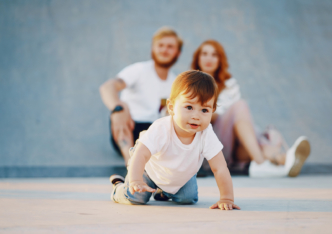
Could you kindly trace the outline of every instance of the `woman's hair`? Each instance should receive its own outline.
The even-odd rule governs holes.
[[[217,105],[217,99],[219,94],[218,87],[216,83],[214,78],[208,74],[200,71],[187,71],[178,75],[174,81],[172,87],[170,97],[170,101],[175,101],[179,94],[188,95],[188,98],[193,98],[198,97],[198,101],[203,105],[208,102],[211,98],[215,98],[214,99],[213,109],[215,110]]]
[[[207,40],[202,43],[194,53],[193,58],[192,64],[191,65],[191,69],[196,70],[202,70],[199,66],[199,57],[201,53],[202,47],[205,45],[210,45],[214,47],[218,55],[219,61],[219,65],[216,71],[215,70],[214,78],[218,86],[219,92],[221,92],[225,87],[225,81],[233,76],[228,72],[228,67],[229,67],[226,54],[224,49],[222,45],[218,42],[214,40]]]

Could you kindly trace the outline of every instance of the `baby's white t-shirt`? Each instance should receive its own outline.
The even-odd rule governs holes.
[[[134,121],[139,122],[152,122],[159,118],[159,111],[161,100],[169,98],[170,93],[172,84],[175,78],[176,78],[175,74],[170,71],[168,73],[167,80],[161,80],[155,70],[154,63],[153,59],[148,61],[135,63],[131,65],[126,67],[121,71],[117,75],[117,77],[122,79],[126,84],[126,88],[121,92],[120,99],[128,104],[130,113]]]
[[[213,131],[211,124],[204,130],[196,133],[192,143],[188,145],[183,144],[175,133],[172,117],[168,116],[159,119],[153,123],[145,133],[140,135],[139,141],[147,147],[150,151],[152,156],[145,166],[145,170],[154,183],[164,191],[168,193],[174,194],[182,187],[197,173],[201,166],[204,158],[210,160],[222,150],[223,146]]]

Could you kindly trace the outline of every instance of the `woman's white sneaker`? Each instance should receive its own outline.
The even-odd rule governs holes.
[[[258,164],[254,161],[251,161],[249,168],[249,176],[253,178],[262,178],[281,177],[286,177],[288,172],[284,166],[278,166],[272,163],[268,160],[267,160],[260,164]]]
[[[295,142],[289,150],[287,151],[286,156],[285,168],[286,168],[289,177],[294,177],[298,176],[301,170],[304,163],[308,157],[310,153],[310,144],[306,136],[300,136]]]

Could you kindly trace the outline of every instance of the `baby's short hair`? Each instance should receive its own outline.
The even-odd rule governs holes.
[[[188,95],[189,98],[193,98],[198,97],[198,101],[203,105],[208,102],[211,98],[215,98],[214,99],[213,109],[215,110],[217,106],[217,99],[219,94],[218,87],[213,77],[206,73],[196,70],[188,71],[182,73],[177,76],[172,85],[170,100],[174,101],[178,96],[180,94]]]

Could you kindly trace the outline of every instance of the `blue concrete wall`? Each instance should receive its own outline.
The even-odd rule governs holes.
[[[178,73],[188,69],[193,52],[203,40],[211,38],[219,40],[225,46],[230,62],[232,74],[238,79],[244,96],[250,105],[256,123],[262,127],[272,123],[284,133],[288,142],[292,143],[299,135],[304,134],[310,137],[313,147],[309,162],[323,163],[332,162],[332,75],[332,1],[286,0],[217,0],[195,1],[191,0],[93,1],[44,1],[22,1],[0,0],[0,167],[31,166],[92,166],[123,165],[121,159],[115,155],[108,142],[108,111],[102,104],[98,89],[105,80],[116,75],[118,71],[127,65],[150,58],[151,36],[159,26],[170,25],[177,29],[185,41],[184,50],[173,71]]]

